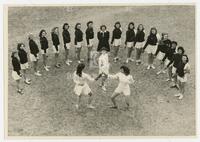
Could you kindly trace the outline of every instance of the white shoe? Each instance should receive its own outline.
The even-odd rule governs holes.
[[[183,95],[181,93],[178,99],[181,100],[183,97]]]
[[[164,74],[167,72],[164,70],[161,72]]]
[[[49,69],[51,67],[49,66],[45,66]]]
[[[78,63],[79,64],[82,62],[79,60]]]
[[[34,73],[36,74],[34,75],[38,76],[42,76],[43,75],[38,72],[38,71]]]
[[[65,64],[69,66],[70,66],[70,65],[69,61],[66,61]]]
[[[126,63],[130,62],[129,61],[129,59],[126,59]]]
[[[182,94],[179,93],[174,95],[176,97],[178,97]]]
[[[130,58],[128,59],[132,62],[134,62],[134,59]]]
[[[153,65],[149,66],[153,69],[155,69],[155,67]]]
[[[157,75],[161,74],[161,71],[159,71],[156,73]]]
[[[167,82],[172,80],[168,78],[169,79],[164,80]]]
[[[94,109],[95,107],[90,104],[91,105],[87,105],[87,108]]]
[[[102,90],[105,91],[106,91],[106,87],[104,86],[102,86]]]
[[[76,109],[79,109],[79,105],[77,104],[75,105]]]
[[[49,70],[45,65],[44,68],[46,71],[50,71]]]
[[[151,67],[149,64],[147,67],[147,69],[148,71]]]

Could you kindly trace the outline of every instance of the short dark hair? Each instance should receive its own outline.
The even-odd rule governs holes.
[[[11,53],[11,58],[14,58],[14,55],[18,52],[14,51]]]
[[[139,24],[137,28],[138,32],[139,30],[139,26],[142,26],[143,27],[142,31],[144,31],[144,25],[143,24]]]
[[[176,41],[172,41],[171,44],[176,44],[177,47],[177,42]]]
[[[130,70],[126,65],[125,67],[124,65],[119,68],[122,69],[123,69],[124,73],[126,76],[130,74]]]
[[[79,77],[82,77],[82,71],[85,67],[85,64],[83,63],[79,63],[81,64],[78,64],[77,68],[76,73]]]
[[[155,30],[156,31],[155,35],[156,33],[157,35],[157,29],[154,27],[153,26],[150,30],[150,34],[152,34],[152,30]]]
[[[117,21],[114,26],[116,29],[116,25],[119,24],[121,28],[121,23],[118,21]]]
[[[39,34],[40,39],[42,37],[42,33],[45,32],[46,34],[46,30],[42,29]]]
[[[130,25],[133,25],[133,30],[135,27],[134,22],[130,22],[128,25],[128,29],[130,30]]]
[[[20,48],[23,44],[25,47],[25,44],[23,43],[18,43],[17,46],[17,50],[20,50]]]
[[[182,54],[184,54],[185,51],[183,47],[181,46],[179,46],[177,50],[182,50]]]
[[[101,25],[100,28],[101,31],[104,26],[106,30],[107,29],[106,25]]]
[[[80,26],[81,24],[81,23],[76,23],[75,28],[76,31],[79,24]]]
[[[183,57],[186,57],[186,61],[188,64],[189,60],[189,59],[187,55],[185,54],[184,53]]]
[[[69,26],[69,24],[68,23],[64,23],[62,28],[63,28],[64,31],[65,27],[65,26]]]
[[[94,22],[92,21],[88,21],[87,23],[87,27],[89,27],[89,24]]]

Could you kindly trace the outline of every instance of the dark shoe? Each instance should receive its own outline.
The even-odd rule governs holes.
[[[112,106],[109,108],[114,109],[118,109],[118,107],[116,106]]]

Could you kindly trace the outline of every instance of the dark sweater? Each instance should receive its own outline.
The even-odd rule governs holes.
[[[38,53],[39,53],[39,49],[38,46],[35,41],[31,39],[32,40],[29,40],[30,53],[34,55],[36,58]]]
[[[117,28],[116,27],[113,31],[112,37],[111,44],[113,44],[114,39],[120,39],[121,37],[122,32],[121,29]]]
[[[167,40],[161,40],[158,45],[157,51],[156,51],[155,55],[156,57],[159,52],[166,53],[167,53],[168,50],[171,49],[171,42],[168,38]]]
[[[173,62],[173,65],[176,69],[178,66],[178,65],[182,60],[182,54],[177,53],[172,56],[172,60],[170,62],[167,66],[168,68]]]
[[[147,39],[147,41],[144,47],[144,49],[149,45],[156,45],[158,41],[157,36],[153,34],[150,34]]]
[[[21,49],[18,50],[18,54],[20,61],[20,63],[23,64],[28,62],[27,54],[25,50]]]
[[[144,31],[139,31],[138,29],[136,35],[135,39],[135,43],[138,42],[144,42],[145,41],[144,36],[145,38],[145,34]]]
[[[46,51],[47,48],[48,50],[48,39],[47,41],[46,37],[41,37],[40,39],[41,49]]]
[[[86,37],[87,45],[89,45],[89,39],[93,39],[94,37],[94,33],[93,28],[87,28],[85,34],[86,32]]]
[[[78,41],[79,42],[83,41],[83,33],[80,29],[76,29],[75,32],[75,44],[76,46]]]
[[[52,41],[54,46],[58,46],[60,43],[58,35],[54,33],[51,33]]]
[[[68,30],[63,30],[62,37],[63,35],[63,40],[64,44],[72,42],[71,41],[70,34]]]
[[[182,62],[182,60],[178,63],[176,72],[178,76],[183,77],[184,77],[185,73],[184,72],[184,68],[186,64]]]
[[[17,72],[18,75],[20,75],[20,71],[21,69],[19,60],[15,57],[14,58],[13,56],[12,61],[13,70]]]
[[[128,42],[134,42],[135,40],[135,33],[134,29],[128,29],[126,32],[126,37],[125,44]]]
[[[97,37],[99,41],[97,51],[101,51],[102,47],[104,47],[108,50],[106,51],[110,51],[109,41],[109,37],[110,37],[109,31],[105,31],[104,33],[101,31],[99,31],[97,35]]]
[[[176,49],[168,48],[166,53],[163,59],[161,60],[164,62],[166,58],[170,61],[172,60],[174,54]]]

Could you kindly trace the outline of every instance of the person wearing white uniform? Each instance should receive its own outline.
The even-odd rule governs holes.
[[[94,80],[97,80],[102,77],[102,79],[101,86],[104,91],[106,91],[105,82],[108,76],[109,72],[109,65],[110,67],[109,61],[108,54],[106,50],[107,49],[103,47],[101,50],[101,54],[98,61],[99,69],[99,76]]]
[[[79,108],[80,100],[82,95],[87,95],[89,96],[88,103],[87,107],[92,109],[95,107],[91,105],[92,97],[91,99],[92,95],[92,92],[88,84],[87,83],[88,79],[90,81],[94,81],[94,78],[93,78],[89,75],[81,71],[85,68],[85,65],[82,63],[77,66],[77,70],[74,72],[73,76],[73,80],[75,84],[75,86],[74,91],[77,96],[77,102],[76,106],[77,110]]]
[[[108,78],[114,79],[118,79],[119,81],[118,87],[115,90],[112,96],[111,97],[112,102],[114,106],[110,107],[113,108],[117,109],[117,105],[116,104],[115,99],[118,95],[123,94],[125,96],[126,106],[127,104],[127,109],[129,109],[129,97],[131,93],[130,88],[130,86],[129,85],[134,83],[134,81],[132,75],[130,75],[130,70],[129,68],[125,66],[121,66],[120,68],[120,72],[114,75],[108,75]]]

